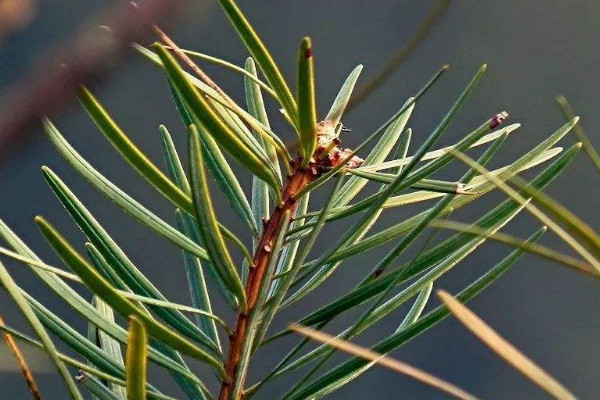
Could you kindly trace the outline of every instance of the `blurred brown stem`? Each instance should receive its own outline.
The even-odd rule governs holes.
[[[7,333],[3,333],[2,335],[8,347],[12,353],[15,357],[19,367],[21,373],[26,382],[34,400],[41,400],[41,396],[36,382],[30,369],[25,359],[23,354],[15,341],[11,335]],[[4,325],[4,320],[0,314],[0,324]]]
[[[98,21],[91,23],[94,27],[89,31],[77,36],[64,46],[50,53],[48,57],[42,59],[11,87],[6,89],[0,101],[0,157],[6,156],[9,149],[13,153],[15,145],[41,130],[40,121],[44,116],[61,111],[75,98],[75,92],[81,84],[102,78],[116,65],[120,57],[130,51],[130,43],[141,41],[152,34],[151,26],[173,13],[175,7],[185,2],[173,0],[140,0],[134,11],[131,5],[119,5],[101,14],[103,22],[111,25],[111,36],[97,29]]]
[[[37,7],[37,1],[33,0],[0,0],[0,44],[4,37],[14,31],[22,29],[28,25],[32,20],[34,18]]]
[[[296,159],[294,163],[294,170],[288,177],[283,189],[283,201],[273,211],[269,219],[264,221],[263,233],[257,245],[252,266],[250,267],[245,290],[248,302],[248,311],[244,313],[239,313],[237,319],[236,326],[230,338],[230,344],[227,358],[225,363],[226,379],[222,383],[218,400],[240,400],[242,393],[238,394],[238,398],[232,398],[233,385],[238,381],[243,385],[246,377],[247,369],[240,368],[240,364],[243,353],[244,347],[248,345],[247,341],[248,335],[254,335],[249,329],[249,317],[258,303],[259,293],[263,279],[270,279],[265,273],[267,269],[267,264],[270,260],[272,248],[280,232],[284,219],[288,219],[295,214],[298,204],[294,199],[295,195],[307,185],[317,178],[317,174],[310,169],[301,168],[301,159]]]

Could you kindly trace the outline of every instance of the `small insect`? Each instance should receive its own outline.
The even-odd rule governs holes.
[[[490,123],[489,126],[490,129],[494,129],[497,127],[505,120],[509,117],[509,114],[505,111],[502,112],[497,114],[492,118]]]
[[[340,130],[343,132],[352,132],[352,129],[348,127],[343,125],[342,123],[341,126]]]

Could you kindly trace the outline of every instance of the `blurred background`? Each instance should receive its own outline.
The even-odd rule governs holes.
[[[418,90],[441,65],[448,62],[452,68],[417,106],[409,124],[413,131],[413,151],[440,120],[480,64],[490,65],[485,77],[439,145],[451,144],[494,114],[506,109],[512,121],[524,124],[507,142],[492,167],[501,166],[533,147],[564,123],[554,98],[558,93],[567,96],[595,145],[600,116],[597,112],[600,2],[565,0],[491,2],[472,0],[454,0],[427,37],[391,78],[343,121],[353,130],[343,138],[349,148],[362,140]],[[593,280],[527,255],[499,281],[469,304],[472,309],[581,398],[596,398],[599,390],[600,288]],[[325,113],[347,74],[359,63],[365,64],[362,82],[376,73],[411,37],[438,2],[418,0],[383,0],[363,1],[305,0],[297,3],[271,0],[238,1],[268,45],[290,82],[294,82],[296,50],[302,36],[311,35],[315,49],[319,109]],[[69,168],[37,128],[27,145],[8,149],[0,160],[0,215],[45,261],[59,263],[31,221],[36,214],[46,216],[78,244],[84,239],[44,182],[39,167],[46,164],[56,171],[84,202],[142,270],[175,302],[188,302],[180,252],[128,218]],[[394,352],[395,356],[446,379],[485,399],[544,399],[546,395],[484,347],[451,317],[434,329]],[[173,108],[162,72],[133,52],[99,84],[92,85],[97,95],[133,139],[161,166],[162,161],[157,125],[167,124],[184,154],[184,131]],[[43,67],[50,50],[87,28],[86,19],[117,1],[47,0],[40,2],[29,24],[5,37],[0,46],[0,94],[33,66]],[[74,101],[67,111],[51,116],[69,140],[100,171],[164,219],[174,223],[173,208],[128,167]],[[243,65],[246,53],[215,0],[193,0],[165,27],[181,47],[197,50]],[[548,192],[594,227],[600,226],[598,175],[582,152],[568,170],[548,187]],[[360,379],[329,396],[336,399],[401,397],[425,399],[445,398],[439,392],[375,366]],[[349,259],[321,289],[282,315],[277,328],[348,290],[387,249],[380,249]],[[509,253],[509,248],[490,243],[480,248],[434,286],[455,293]],[[84,333],[86,324],[20,264],[5,261],[20,284]],[[3,341],[0,346],[0,399],[24,399],[30,396]],[[50,361],[36,351],[27,351],[46,399],[67,398]],[[289,337],[261,352],[251,369],[251,382],[264,376],[297,338]],[[206,71],[237,99],[243,100],[243,82],[237,75],[206,65]],[[359,338],[361,345],[374,343],[399,324],[406,309],[402,309]],[[452,218],[470,222],[502,200],[502,194],[492,194]],[[0,311],[7,323],[29,331],[11,300],[1,292]],[[505,229],[526,238],[537,229],[538,223],[524,214]],[[273,398],[301,376],[292,374],[267,386],[259,398]],[[325,250],[348,223],[339,223],[327,231],[317,250]],[[420,210],[419,206],[387,212],[388,225]],[[176,390],[171,379],[155,368],[150,371],[160,388]],[[244,232],[238,221],[224,206],[219,215],[238,233]],[[269,116],[284,137],[291,138],[272,103]],[[542,242],[566,250],[559,240],[548,232]],[[447,177],[459,177],[462,167],[446,170]],[[342,319],[329,327],[331,333],[344,326]],[[575,142],[573,135],[563,140],[565,148]],[[430,308],[439,302],[432,297]],[[248,188],[250,179],[242,179]]]

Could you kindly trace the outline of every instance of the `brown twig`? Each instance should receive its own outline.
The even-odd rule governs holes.
[[[230,345],[225,368],[227,378],[222,384],[219,400],[229,400],[233,383],[239,373],[245,374],[246,371],[239,371],[238,367],[241,359],[244,340],[248,334],[248,318],[257,301],[262,280],[265,279],[265,273],[271,249],[278,234],[278,229],[282,224],[285,215],[294,215],[297,205],[294,197],[297,192],[317,177],[318,172],[315,168],[302,169],[300,160],[294,160],[293,171],[288,177],[287,182],[283,189],[283,202],[275,208],[269,220],[265,221],[264,229],[253,260],[253,265],[249,271],[246,287],[246,293],[248,304],[248,312],[244,314],[239,314],[234,332],[230,339]]]
[[[159,27],[157,25],[153,25],[152,29],[159,39],[165,43],[169,48],[178,57],[205,83],[223,97],[225,101],[232,101],[221,88],[207,75],[204,72],[173,40]]]
[[[437,4],[428,16],[423,20],[415,33],[398,53],[392,57],[385,66],[362,87],[352,98],[348,104],[346,111],[347,114],[355,107],[362,102],[390,78],[400,65],[402,65],[408,58],[430,34],[433,28],[440,19],[451,2],[451,0],[439,0]]]
[[[154,25],[153,29],[155,33],[162,42],[167,45],[167,49],[171,51],[193,72],[207,85],[220,95],[223,100],[232,111],[241,116],[245,114],[245,111],[206,74],[159,26]],[[259,134],[274,147],[275,151],[286,160],[291,160],[289,154],[283,145],[279,146],[259,124],[251,118],[244,118],[245,121]],[[286,163],[287,172],[290,171]],[[271,161],[276,161],[276,158]]]
[[[285,219],[293,216],[297,207],[296,194],[319,175],[320,171],[314,160],[310,162],[308,168],[302,168],[300,158],[290,162],[293,169],[288,175],[286,183],[282,191],[282,202],[276,206],[270,218],[264,221],[263,232],[259,241],[249,270],[245,289],[247,300],[247,311],[238,315],[235,328],[229,338],[230,342],[227,359],[225,363],[226,378],[222,383],[219,400],[229,400],[234,382],[241,378],[242,386],[245,379],[246,371],[241,371],[239,367],[242,356],[245,341],[250,332],[248,331],[249,317],[256,306],[259,296],[259,290],[264,279],[273,246]],[[233,107],[238,107],[228,95],[185,54],[169,36],[157,26],[152,27],[158,37],[169,47],[180,60],[204,82],[220,94],[226,101],[231,102]]]
[[[5,95],[0,100],[0,158],[17,144],[22,142],[36,131],[42,118],[46,115],[55,113],[64,109],[75,96],[76,90],[82,83],[100,79],[117,64],[118,59],[130,50],[130,43],[143,40],[152,34],[151,26],[171,14],[175,6],[182,3],[175,0],[141,0],[136,12],[132,12],[131,6],[118,6],[102,14],[102,23],[111,23],[111,36],[95,28],[99,23],[93,23],[94,29],[78,37],[37,64],[10,88],[5,91]]]
[[[26,382],[34,400],[41,400],[41,395],[36,382],[32,373],[26,361],[24,356],[16,342],[13,338],[9,333],[1,333],[8,347],[12,353],[15,357],[21,373]],[[0,324],[4,325],[4,321],[1,315],[0,318]]]
[[[256,306],[262,281],[263,281],[274,243],[285,218],[293,216],[297,206],[297,202],[294,198],[297,192],[317,177],[319,172],[317,168],[313,166],[314,162],[306,169],[301,167],[301,159],[291,162],[293,169],[287,177],[287,181],[282,191],[283,202],[274,209],[270,219],[264,221],[263,232],[257,245],[252,264],[249,269],[245,290],[247,299],[247,311],[238,315],[235,329],[230,336],[230,342],[227,359],[225,363],[226,378],[222,383],[219,400],[229,400],[232,393],[233,383],[240,377],[243,385],[246,372],[239,369],[245,340],[250,333],[248,329],[249,317]],[[153,29],[162,42],[166,44],[180,60],[204,82],[222,96],[224,100],[234,107],[238,106],[209,76],[205,74],[191,58],[187,56],[171,38],[155,24]]]

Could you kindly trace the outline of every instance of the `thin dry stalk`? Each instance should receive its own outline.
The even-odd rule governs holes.
[[[370,79],[352,98],[347,106],[346,113],[350,112],[352,109],[361,103],[386,82],[393,74],[409,57],[429,35],[432,32],[433,28],[439,21],[450,4],[452,0],[439,0],[437,4],[427,17],[422,22],[416,32],[408,41],[403,48],[390,59],[375,76]]]
[[[129,4],[116,6],[102,13],[102,23],[110,23],[111,35],[107,35],[96,28],[99,22],[95,16],[92,20],[93,29],[86,32],[45,57],[11,87],[5,90],[0,102],[0,156],[15,154],[14,147],[24,141],[35,133],[43,131],[38,128],[43,117],[64,110],[75,97],[77,91],[82,83],[88,84],[105,76],[117,63],[120,58],[130,51],[130,43],[142,41],[151,34],[152,25],[170,15],[175,7],[182,3],[171,0],[141,0],[134,13]]]
[[[576,400],[577,398],[571,393],[560,383],[535,363],[502,337],[482,320],[459,301],[445,291],[439,291],[438,295],[446,306],[455,317],[477,337],[501,357],[533,382],[557,399],[562,400]]]
[[[21,373],[24,379],[25,380],[34,400],[41,400],[41,395],[38,386],[22,352],[16,342],[10,334],[6,333],[1,333],[8,347],[14,356],[18,364]],[[4,320],[0,314],[0,324],[4,326]]]
[[[357,345],[344,340],[338,339],[328,334],[301,325],[293,324],[290,329],[311,339],[320,342],[348,353],[362,358],[368,360],[397,372],[403,374],[453,396],[460,399],[467,400],[477,400],[477,398],[460,388],[417,368],[410,365]]]
[[[231,394],[232,384],[236,379],[237,375],[246,371],[239,371],[244,341],[249,333],[248,328],[249,316],[256,304],[259,294],[259,290],[267,268],[272,247],[279,233],[278,229],[282,224],[285,215],[294,215],[297,207],[297,202],[294,198],[295,194],[318,176],[317,170],[313,168],[303,169],[300,160],[295,160],[294,165],[294,170],[289,176],[283,191],[283,202],[275,208],[269,220],[265,221],[265,225],[249,273],[246,286],[246,293],[248,304],[248,312],[239,314],[234,332],[231,336],[228,356],[225,366],[227,379],[222,384],[219,400],[228,400]]]

